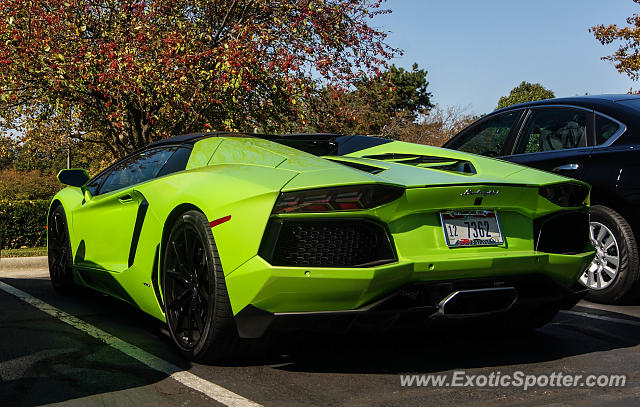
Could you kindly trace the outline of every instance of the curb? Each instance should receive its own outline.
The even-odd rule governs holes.
[[[48,268],[48,256],[38,256],[36,257],[20,257],[4,258],[0,258],[0,272],[5,271],[14,271],[24,269],[39,269]]]

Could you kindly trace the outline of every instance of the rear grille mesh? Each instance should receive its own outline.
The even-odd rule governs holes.
[[[388,234],[382,226],[366,220],[291,221],[273,220],[270,225],[270,230],[265,235],[265,240],[274,240],[266,243],[261,250],[261,256],[275,266],[325,267],[353,267],[395,261],[395,255]]]

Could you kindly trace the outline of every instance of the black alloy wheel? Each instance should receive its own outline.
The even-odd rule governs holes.
[[[51,281],[54,289],[58,292],[64,294],[71,294],[77,287],[73,281],[72,260],[72,254],[68,229],[65,211],[61,205],[59,205],[52,209],[48,220],[47,235],[48,242],[47,243],[48,263]]]
[[[190,222],[181,222],[172,232],[167,244],[165,262],[165,298],[167,314],[167,321],[180,347],[184,350],[192,350],[205,335],[205,328],[210,319],[210,302],[215,300],[215,294],[212,290],[209,272],[209,260],[200,234],[196,227]]]
[[[205,215],[198,211],[192,210],[183,214],[176,219],[163,246],[163,259],[161,269],[165,314],[170,333],[174,341],[185,357],[198,362],[208,362],[247,356],[247,345],[257,342],[239,338],[227,292],[226,284],[218,252],[209,223]]]

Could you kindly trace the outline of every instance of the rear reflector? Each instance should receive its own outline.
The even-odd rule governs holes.
[[[216,226],[226,222],[230,220],[231,219],[231,215],[227,215],[227,216],[214,220],[209,223],[212,228]]]

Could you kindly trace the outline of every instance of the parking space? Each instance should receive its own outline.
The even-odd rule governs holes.
[[[640,328],[639,307],[610,307],[583,303],[569,312],[561,313],[550,325],[524,336],[503,336],[477,330],[469,331],[331,335],[287,335],[280,338],[271,356],[233,366],[210,366],[188,363],[176,352],[163,324],[125,304],[105,296],[88,292],[72,297],[57,296],[51,289],[46,273],[36,271],[17,274],[2,273],[0,281],[31,295],[59,312],[47,313],[0,289],[0,393],[3,405],[40,405],[44,404],[85,405],[187,406],[217,405],[216,398],[226,404],[249,405],[253,402],[267,406],[308,405],[456,405],[460,403],[475,405],[534,405],[556,403],[560,405],[627,405],[640,396]],[[512,375],[517,371],[537,375],[559,372],[566,375],[615,374],[628,376],[624,388],[595,387],[536,387],[529,389],[502,387],[401,386],[401,374],[448,374],[464,370],[467,375]],[[145,359],[124,352],[112,343],[123,343],[176,369],[178,376],[171,376]],[[61,315],[72,315],[84,324],[115,339],[105,342],[69,324]],[[224,395],[236,394],[245,398],[231,399]],[[197,381],[186,379],[181,372],[186,372]]]

